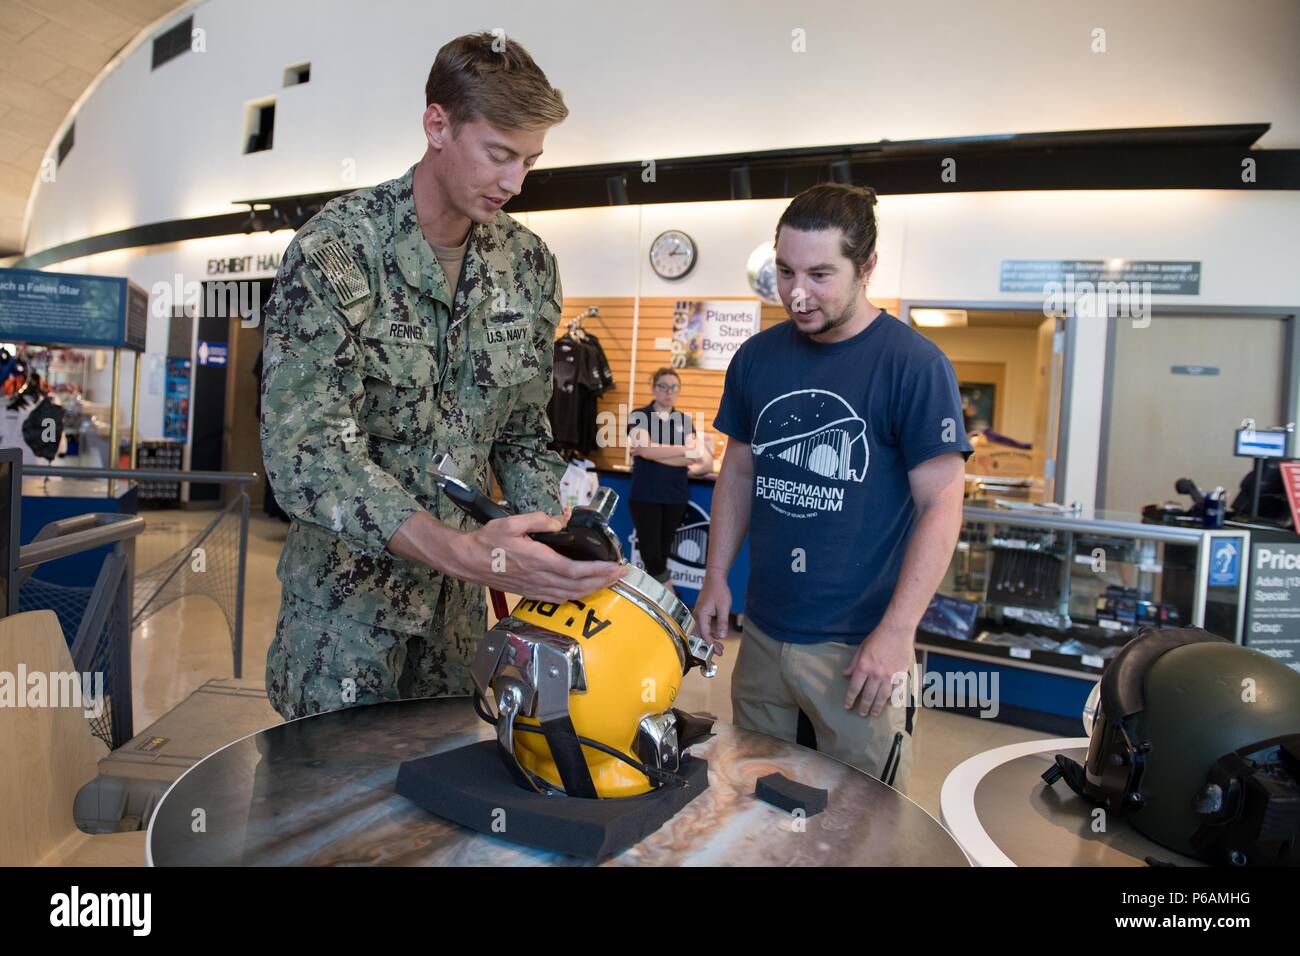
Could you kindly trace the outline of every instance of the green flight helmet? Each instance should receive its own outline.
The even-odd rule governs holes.
[[[1169,849],[1213,863],[1241,865],[1300,865],[1300,673],[1271,657],[1195,628],[1146,629],[1115,655],[1084,710],[1091,745],[1083,766],[1061,755],[1043,777],[1049,785],[1064,776],[1071,789],[1115,815],[1126,817],[1139,832]]]

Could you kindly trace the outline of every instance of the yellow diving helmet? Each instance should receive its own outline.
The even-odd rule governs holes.
[[[692,613],[671,591],[640,569],[632,566],[621,580],[582,599],[556,604],[524,598],[482,638],[471,668],[479,715],[496,726],[498,747],[520,784],[539,792],[605,798],[633,796],[680,782],[677,772],[685,748],[708,737],[714,719],[673,708],[684,675],[697,666],[706,677],[714,676],[713,645],[699,635]],[[618,497],[608,488],[600,490],[589,507],[574,508],[565,531],[533,536],[573,558],[624,561],[617,537],[607,526]],[[509,514],[447,471],[447,458],[438,455],[434,467],[442,490],[468,512],[483,521]]]

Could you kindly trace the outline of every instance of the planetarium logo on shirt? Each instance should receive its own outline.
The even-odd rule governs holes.
[[[769,474],[755,475],[755,498],[769,501],[778,511],[797,517],[809,517],[818,512],[843,510],[845,488],[840,483],[865,481],[869,461],[869,449],[865,435],[866,423],[840,395],[826,390],[806,389],[784,394],[771,401],[760,411],[751,448],[755,456],[784,462],[794,473],[803,472],[805,477],[780,478]],[[800,509],[803,513],[792,513],[779,505]]]

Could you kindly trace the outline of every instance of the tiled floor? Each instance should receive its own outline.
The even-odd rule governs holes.
[[[213,602],[202,596],[178,600],[148,618],[136,632],[133,650],[135,726],[139,731],[170,710],[211,677],[232,677],[231,641],[227,623]],[[914,767],[908,795],[937,818],[940,788],[948,772],[965,758],[997,746],[1048,736],[1001,723],[928,710],[918,718],[914,748]],[[245,606],[244,678],[261,680],[278,613],[280,590],[274,571],[288,526],[256,515],[250,524]],[[212,519],[214,512],[145,511],[146,530],[137,544],[137,568],[146,570],[184,545]],[[738,649],[739,634],[730,639],[715,679],[706,680],[693,671],[676,703],[685,709],[709,711],[728,721],[731,716],[729,684]],[[269,706],[260,726],[231,728],[231,741],[278,719]]]

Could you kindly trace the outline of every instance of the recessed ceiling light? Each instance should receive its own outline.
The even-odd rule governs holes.
[[[958,309],[944,309],[923,308],[910,310],[910,316],[914,324],[919,327],[938,328],[966,327],[968,323],[967,311]]]

